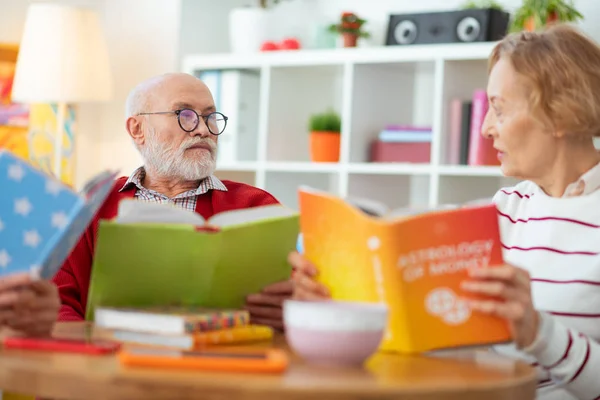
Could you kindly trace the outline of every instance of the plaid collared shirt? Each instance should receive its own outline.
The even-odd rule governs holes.
[[[153,190],[145,188],[141,183],[145,176],[145,171],[143,167],[140,167],[134,171],[120,190],[121,191],[127,188],[131,185],[135,185],[136,189],[135,197],[143,201],[163,203],[169,203],[188,210],[195,211],[197,199],[198,196],[206,193],[211,190],[227,191],[226,186],[216,177],[212,175],[202,180],[198,188],[180,194],[172,198],[166,196]]]

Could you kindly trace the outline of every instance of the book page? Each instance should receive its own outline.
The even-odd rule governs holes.
[[[388,207],[382,203],[374,200],[363,198],[351,197],[344,199],[347,203],[357,208],[366,214],[371,216],[378,217],[382,217],[386,216],[389,212]]]
[[[269,205],[243,209],[233,210],[220,213],[210,218],[209,223],[214,226],[223,227],[238,225],[263,220],[291,216],[298,214],[293,210],[281,205]]]
[[[117,216],[115,222],[124,224],[129,223],[181,224],[185,224],[197,226],[204,226],[205,222],[204,218],[196,212],[180,208],[170,204],[155,203],[132,199],[125,199],[120,202]]]

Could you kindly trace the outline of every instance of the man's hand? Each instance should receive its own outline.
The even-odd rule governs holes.
[[[276,329],[283,330],[283,320],[282,305],[283,301],[291,297],[293,292],[293,285],[292,281],[283,281],[265,287],[260,293],[252,294],[247,297],[245,309],[250,312],[251,320],[252,324],[267,325]]]
[[[51,281],[41,280],[33,280],[28,273],[0,278],[0,327],[8,327],[20,334],[28,336],[49,336],[57,319],[60,306],[60,300],[56,286]]]

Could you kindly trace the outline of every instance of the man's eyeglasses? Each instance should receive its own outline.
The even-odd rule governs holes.
[[[201,118],[203,118],[206,125],[210,133],[214,135],[220,135],[226,128],[228,117],[219,112],[212,112],[206,115],[200,115],[194,109],[183,108],[175,111],[159,112],[139,113],[138,115],[169,114],[176,114],[180,128],[186,132],[193,132],[198,126]]]

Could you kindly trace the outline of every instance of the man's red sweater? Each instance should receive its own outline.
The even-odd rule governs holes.
[[[58,287],[62,305],[58,317],[58,321],[74,321],[83,320],[86,309],[91,272],[98,227],[99,219],[111,219],[117,216],[119,202],[125,198],[133,198],[137,188],[133,185],[120,192],[128,177],[122,177],[117,179],[112,191],[70,255],[53,280]],[[277,200],[270,194],[260,189],[245,184],[224,180],[224,184],[228,190],[224,191],[211,190],[204,194],[197,197],[196,212],[206,219],[218,213],[231,210],[247,208],[264,205],[278,204]]]

